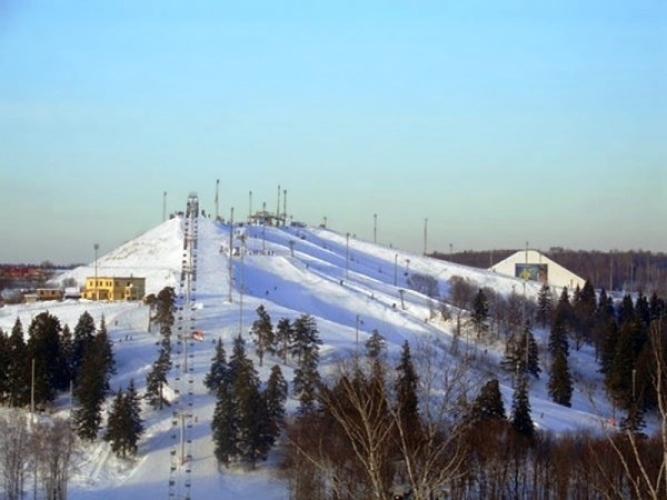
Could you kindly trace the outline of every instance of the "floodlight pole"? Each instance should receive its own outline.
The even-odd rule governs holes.
[[[252,195],[253,197],[252,191],[249,191],[249,203],[248,222],[250,223],[252,219]]]
[[[228,299],[231,304],[232,300],[232,289],[233,269],[232,265],[233,249],[233,227],[234,207],[231,207],[230,219],[229,224],[229,248],[228,265],[229,287],[229,294]]]
[[[397,286],[398,278],[398,253],[395,254],[394,273],[394,286]]]
[[[427,228],[428,218],[425,218],[424,221],[423,240],[423,255],[426,256],[427,252]]]
[[[283,212],[284,224],[286,223],[287,219],[287,189],[284,189],[283,192]]]

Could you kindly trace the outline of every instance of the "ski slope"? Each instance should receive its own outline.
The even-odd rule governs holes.
[[[196,250],[197,281],[191,295],[187,321],[205,334],[204,342],[192,342],[189,353],[192,410],[190,434],[192,441],[187,476],[183,470],[170,470],[175,442],[172,410],[154,411],[147,407],[142,412],[146,427],[137,458],[128,462],[118,461],[102,442],[84,448],[81,463],[70,482],[69,497],[74,500],[129,498],[164,499],[172,492],[176,498],[221,498],[278,500],[289,498],[284,485],[273,477],[274,455],[254,471],[218,470],[210,437],[210,425],[215,399],[204,390],[203,379],[209,368],[215,341],[222,337],[227,349],[237,334],[245,335],[256,317],[256,308],[263,304],[275,324],[282,317],[294,319],[306,312],[316,318],[322,340],[322,370],[326,374],[327,363],[360,347],[375,328],[386,338],[389,352],[396,354],[404,341],[438,338],[445,345],[450,341],[452,325],[429,317],[429,298],[406,287],[409,273],[419,272],[437,278],[441,295],[447,293],[447,280],[457,275],[502,293],[523,292],[523,281],[422,256],[395,248],[381,246],[322,228],[292,227],[229,226],[206,218],[198,218]],[[112,390],[125,386],[133,378],[140,393],[145,385],[145,377],[157,355],[158,333],[148,331],[148,308],[139,302],[104,303],[71,301],[16,305],[0,308],[0,327],[8,333],[19,316],[26,332],[32,318],[45,309],[73,328],[82,312],[88,311],[98,323],[104,316],[117,360],[117,373],[112,380]],[[177,216],[101,257],[98,262],[71,271],[59,279],[73,278],[82,283],[97,270],[99,276],[145,276],[147,293],[156,293],[168,285],[179,291],[184,254],[184,219]],[[592,353],[585,348],[570,357],[576,386],[572,410],[553,404],[547,397],[545,376],[531,385],[530,395],[534,421],[538,427],[559,432],[585,427],[600,427],[611,412],[600,391],[601,381]],[[503,354],[491,345],[480,347],[480,357],[492,363],[471,374],[471,379],[481,379],[494,372],[494,366]],[[498,372],[506,408],[510,408],[512,391],[511,378],[503,372]],[[279,361],[270,357],[259,370],[261,380],[266,380],[270,367]],[[58,413],[67,417],[70,403],[66,396],[58,400]],[[524,292],[534,298],[539,289],[529,282]],[[292,380],[292,367],[280,366],[287,381]],[[176,402],[175,381],[170,379],[171,396]],[[544,332],[535,332],[539,343],[545,344]]]

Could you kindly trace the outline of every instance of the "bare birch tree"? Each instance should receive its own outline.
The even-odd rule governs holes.
[[[2,486],[5,491],[7,500],[18,500],[22,497],[25,479],[29,463],[30,448],[29,443],[30,439],[25,414],[16,410],[10,412],[7,416],[0,419],[0,466],[2,470]]]

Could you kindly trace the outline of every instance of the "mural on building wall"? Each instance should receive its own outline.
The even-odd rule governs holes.
[[[515,266],[515,276],[521,279],[542,282],[548,282],[548,264],[517,263]]]

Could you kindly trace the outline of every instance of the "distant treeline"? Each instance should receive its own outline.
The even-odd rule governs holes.
[[[640,250],[634,251],[613,251],[609,252],[578,250],[572,250],[556,247],[543,253],[556,262],[583,278],[591,281],[595,288],[603,288],[610,290],[644,291],[646,293],[667,291],[667,254]],[[432,257],[478,268],[488,268],[515,253],[519,249],[496,249],[487,251],[468,251],[452,253],[434,252]]]

